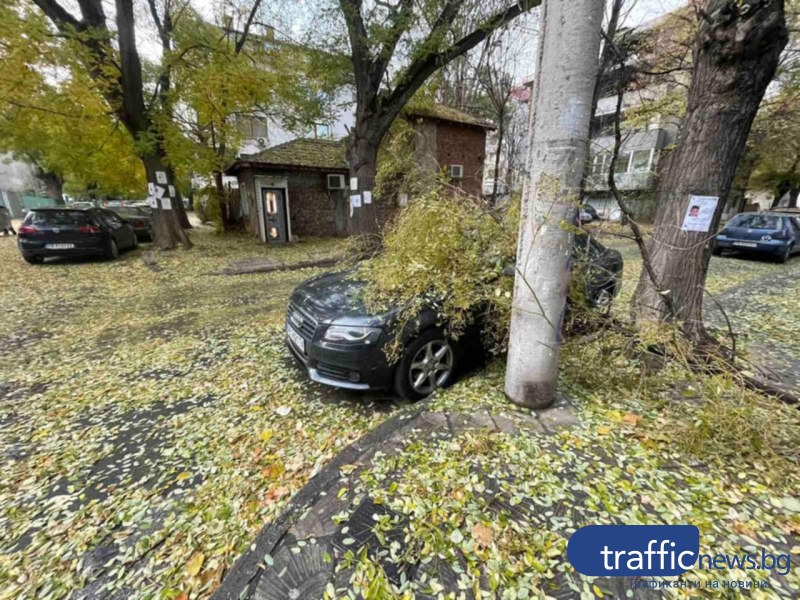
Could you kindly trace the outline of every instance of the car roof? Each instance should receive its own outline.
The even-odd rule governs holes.
[[[48,206],[44,207],[36,207],[29,209],[32,211],[69,211],[84,212],[92,209],[96,207],[84,207],[62,206]]]

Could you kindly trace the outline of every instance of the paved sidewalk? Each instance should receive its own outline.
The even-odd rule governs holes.
[[[374,464],[377,459],[400,455],[410,443],[431,444],[471,430],[496,431],[511,435],[550,434],[561,428],[575,426],[578,422],[571,406],[562,399],[551,408],[533,415],[516,414],[513,419],[491,415],[486,409],[472,414],[427,411],[425,402],[408,412],[398,414],[343,452],[299,492],[276,522],[264,528],[247,553],[238,560],[213,597],[218,600],[244,598],[264,600],[309,599],[322,598],[326,589],[336,589],[337,596],[347,590],[352,569],[341,563],[349,551],[356,555],[363,552],[380,562],[389,580],[396,585],[403,581],[435,581],[446,590],[457,591],[459,580],[458,572],[446,561],[431,561],[424,565],[397,557],[403,554],[406,519],[383,505],[374,503],[359,487],[359,477]],[[487,504],[495,516],[523,520],[534,507],[529,499],[520,503],[494,491],[492,474],[479,473],[486,486]],[[415,598],[433,598],[437,596],[417,592]],[[572,593],[572,588],[562,581],[557,587],[562,587]]]

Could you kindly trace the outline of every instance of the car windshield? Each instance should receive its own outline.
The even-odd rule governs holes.
[[[88,217],[86,213],[81,211],[63,210],[50,210],[40,211],[33,211],[30,218],[29,223],[33,225],[43,225],[82,226],[88,224]]]
[[[773,215],[750,214],[748,215],[740,215],[733,219],[729,226],[736,227],[754,229],[764,229],[775,230],[782,229],[781,218]]]

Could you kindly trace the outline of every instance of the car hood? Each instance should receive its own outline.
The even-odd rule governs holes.
[[[782,230],[780,229],[770,229],[752,228],[729,226],[722,230],[719,235],[722,235],[736,239],[745,240],[751,240],[758,241],[764,236],[768,235],[773,236],[780,234]]]
[[[381,314],[370,314],[365,307],[362,293],[367,283],[353,277],[355,269],[326,273],[312,278],[299,285],[291,294],[291,302],[309,313],[321,322],[331,324],[371,326],[384,326],[395,312],[394,310]]]

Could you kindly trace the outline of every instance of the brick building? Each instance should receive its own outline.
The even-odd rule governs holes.
[[[345,159],[346,141],[300,138],[272,147],[253,155],[242,156],[226,171],[226,175],[237,177],[243,215],[247,218],[254,233],[267,243],[284,243],[301,236],[345,236],[349,197],[347,164]],[[486,132],[491,126],[465,113],[438,104],[430,108],[410,110],[403,115],[419,135],[414,136],[414,155],[417,162],[433,174],[444,171],[453,186],[468,194],[477,196],[481,195]],[[393,197],[375,197],[379,222],[384,223],[392,219],[400,207],[398,199]]]

